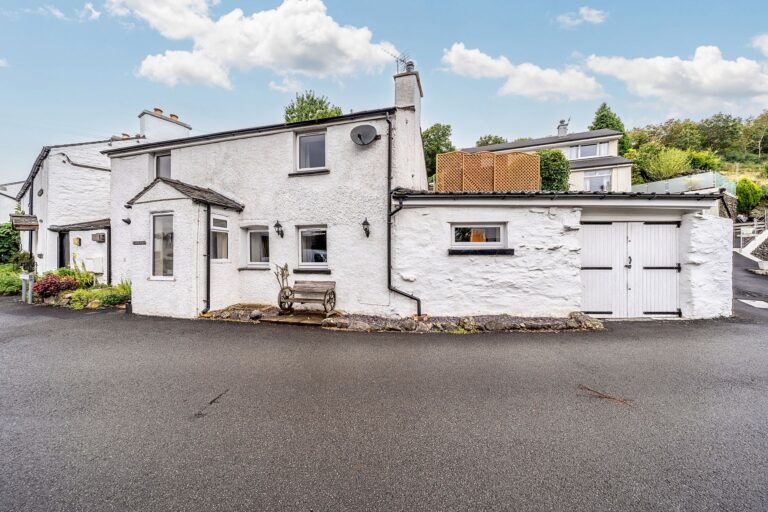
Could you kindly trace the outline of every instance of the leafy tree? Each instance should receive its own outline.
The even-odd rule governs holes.
[[[654,141],[652,132],[647,129],[643,128],[633,128],[628,134],[630,141],[631,147],[635,149],[639,149],[643,145],[648,143]],[[631,159],[625,152],[624,156]]]
[[[702,137],[697,123],[689,119],[680,120],[676,119],[671,119],[656,127],[658,131],[657,139],[666,146],[683,150],[694,149],[700,149],[702,146]]]
[[[691,150],[687,151],[691,161],[691,168],[701,170],[715,171],[722,167],[722,162],[719,156],[714,152],[708,149],[699,151]]]
[[[329,118],[342,115],[342,111],[340,107],[331,104],[327,97],[316,95],[313,90],[308,90],[301,94],[297,93],[295,99],[290,102],[284,109],[284,118],[287,123],[306,121]]]
[[[758,160],[762,157],[763,149],[768,141],[768,110],[764,110],[761,114],[754,118],[750,119],[744,127],[744,131],[747,137],[750,147],[757,150]]]
[[[505,138],[497,135],[488,134],[480,137],[476,142],[477,147],[506,143],[508,141]]]
[[[691,160],[687,152],[676,148],[665,148],[653,157],[649,159],[647,171],[648,176],[654,181],[669,179],[679,175],[690,169],[691,164]]]
[[[661,151],[665,149],[661,143],[653,140],[642,145],[636,150],[631,150],[627,152],[626,157],[633,160],[633,169],[632,167],[633,182],[638,183],[643,183],[649,181],[654,181],[650,171],[651,161],[656,158]]]
[[[425,160],[428,176],[434,176],[436,169],[436,158],[437,154],[450,152],[456,150],[450,139],[452,132],[451,125],[436,123],[422,132],[422,137]]]
[[[622,132],[623,136],[619,141],[619,154],[624,155],[631,146],[630,140],[627,134],[623,123],[619,117],[611,109],[604,101],[598,108],[593,121],[588,130],[610,129]]]
[[[541,190],[567,191],[569,187],[570,165],[563,152],[559,150],[551,149],[537,152],[540,158]]]
[[[20,239],[19,232],[12,229],[10,223],[0,224],[0,264],[2,264],[10,262],[13,256],[19,249]]]
[[[738,211],[742,213],[749,214],[759,202],[762,196],[762,190],[758,185],[748,178],[743,178],[737,183],[736,192],[738,200]]]
[[[743,126],[742,119],[728,114],[718,113],[699,122],[699,131],[701,135],[701,140],[702,146],[714,151],[724,154],[729,150],[737,146]]]

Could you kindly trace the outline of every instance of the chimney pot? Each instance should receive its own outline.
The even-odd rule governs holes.
[[[153,110],[155,114],[161,115],[163,114],[163,110],[161,108],[157,107],[156,106]]]
[[[407,72],[413,72],[415,69],[415,65],[413,61],[412,60],[408,60],[405,65],[406,71]]]
[[[177,120],[179,119],[178,115],[174,113],[172,113],[169,115],[170,119]]]
[[[120,135],[122,135],[122,138],[126,139],[131,137],[130,134],[124,132]]]

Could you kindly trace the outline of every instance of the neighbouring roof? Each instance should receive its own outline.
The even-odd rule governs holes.
[[[182,194],[197,202],[237,211],[242,211],[245,206],[238,202],[210,189],[192,185],[173,179],[158,177],[151,183],[130,200],[126,204],[132,205],[153,187],[159,183],[163,183],[173,188]]]
[[[110,159],[103,154],[101,146],[106,145],[114,147],[131,146],[141,142],[144,138],[138,136],[121,139],[107,139],[85,142],[45,146],[41,150],[34,162],[27,178],[16,196],[16,200],[20,201],[23,196],[32,184],[41,167],[44,160],[51,154],[63,154],[69,163],[77,166],[104,171],[110,171]]]
[[[393,191],[393,198],[398,199],[503,199],[509,198],[520,199],[537,199],[546,198],[554,200],[575,198],[600,200],[609,199],[634,200],[674,199],[696,200],[709,199],[718,199],[723,197],[723,193],[655,193],[621,192],[559,191],[520,191],[498,192],[440,192],[417,190],[413,190],[398,188]]]
[[[392,114],[397,110],[394,106],[380,109],[361,111],[330,118],[290,123],[281,123],[227,131],[155,142],[141,145],[141,149],[149,151],[182,143],[191,144],[246,135],[251,135],[283,129],[289,129],[328,124],[376,116],[383,116],[387,114]],[[104,151],[105,155],[112,156],[130,152],[135,148],[118,148]]]
[[[581,170],[597,168],[613,167],[619,165],[631,165],[633,161],[620,156],[607,156],[603,157],[588,158],[573,160],[569,160],[570,166],[570,170]]]
[[[110,219],[100,219],[99,220],[83,222],[66,225],[58,225],[50,226],[48,230],[61,232],[74,231],[86,231],[109,228],[111,224]]]
[[[190,130],[192,129],[191,125],[183,122],[178,119],[175,119],[169,116],[161,115],[149,110],[144,110],[137,116],[140,118],[145,115],[149,115],[156,118],[161,119],[165,121],[177,124]]]
[[[12,229],[17,230],[21,230],[25,231],[36,230],[39,225],[38,220],[36,216],[32,215],[11,214],[10,217]]]
[[[504,143],[463,149],[463,151],[473,152],[488,151],[497,151],[517,149],[523,149],[531,147],[551,145],[605,137],[614,137],[619,138],[622,134],[622,132],[610,129],[599,129],[590,131],[570,133],[562,136],[556,135],[532,139]]]

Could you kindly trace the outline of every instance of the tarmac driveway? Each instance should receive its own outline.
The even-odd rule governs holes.
[[[309,328],[144,318],[113,312],[87,313],[21,305],[0,298],[0,510],[161,510],[692,510],[765,510],[768,506],[768,338],[765,325],[752,318],[696,322],[687,321],[612,323],[605,332],[466,335],[363,334],[325,331]],[[579,385],[631,403],[597,397]]]

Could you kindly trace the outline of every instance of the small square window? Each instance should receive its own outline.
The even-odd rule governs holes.
[[[211,222],[211,260],[226,260],[229,258],[228,235],[228,222],[226,218],[220,217],[212,217]]]
[[[503,247],[502,231],[502,225],[495,225],[454,225],[452,228],[452,245],[462,247]]]
[[[309,135],[301,135],[298,137],[299,151],[299,170],[325,168],[325,134],[311,134]]]
[[[327,238],[327,233],[325,228],[305,228],[299,230],[300,246],[299,250],[300,254],[300,265],[305,266],[318,266],[325,267],[328,263]]]
[[[171,178],[171,155],[169,154],[155,156],[155,176],[165,178]]]
[[[265,265],[269,263],[269,232],[265,230],[263,231],[249,231],[248,234],[249,245],[248,260],[248,264],[253,265]]]

